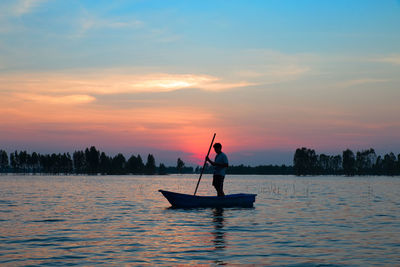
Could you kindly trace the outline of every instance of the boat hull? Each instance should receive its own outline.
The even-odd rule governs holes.
[[[176,208],[186,208],[209,207],[253,207],[255,200],[256,194],[235,194],[227,195],[223,197],[211,196],[197,196],[191,195],[172,192],[163,190],[159,190],[172,206]]]

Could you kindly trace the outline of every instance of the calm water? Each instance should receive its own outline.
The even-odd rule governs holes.
[[[237,208],[221,209],[169,209],[169,204],[157,190],[162,189],[186,193],[193,193],[198,176],[169,176],[165,177],[127,176],[0,176],[0,264],[12,266],[19,265],[152,265],[203,264],[207,265],[232,264],[283,265],[302,266],[337,265],[341,266],[400,265],[400,177],[384,177],[351,178],[339,177],[243,176],[227,176],[225,192],[234,193],[245,192],[258,194],[254,209]],[[205,176],[200,184],[199,195],[213,194],[210,176]]]

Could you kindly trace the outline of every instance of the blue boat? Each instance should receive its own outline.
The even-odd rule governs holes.
[[[159,190],[174,208],[187,208],[210,207],[253,207],[253,204],[255,201],[256,194],[242,194],[244,193],[226,195],[222,197],[212,196],[198,196],[167,191],[163,190]]]

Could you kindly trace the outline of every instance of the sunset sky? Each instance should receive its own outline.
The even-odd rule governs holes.
[[[400,153],[400,0],[346,0],[324,1],[317,0],[209,1],[109,1],[1,0],[0,5],[0,148],[7,151],[24,150],[45,153],[71,152],[93,145],[111,155],[122,151],[125,155],[153,153],[158,163],[173,165],[180,156],[188,165],[202,163],[214,131],[233,164],[291,164],[295,149],[304,146],[315,149],[319,153],[340,153],[347,148],[355,150],[375,148],[378,154],[390,152]]]

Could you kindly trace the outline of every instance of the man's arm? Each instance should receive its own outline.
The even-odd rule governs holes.
[[[227,168],[228,167],[228,163],[220,163],[213,161],[208,157],[206,157],[206,161],[207,161],[213,166],[218,166]]]

